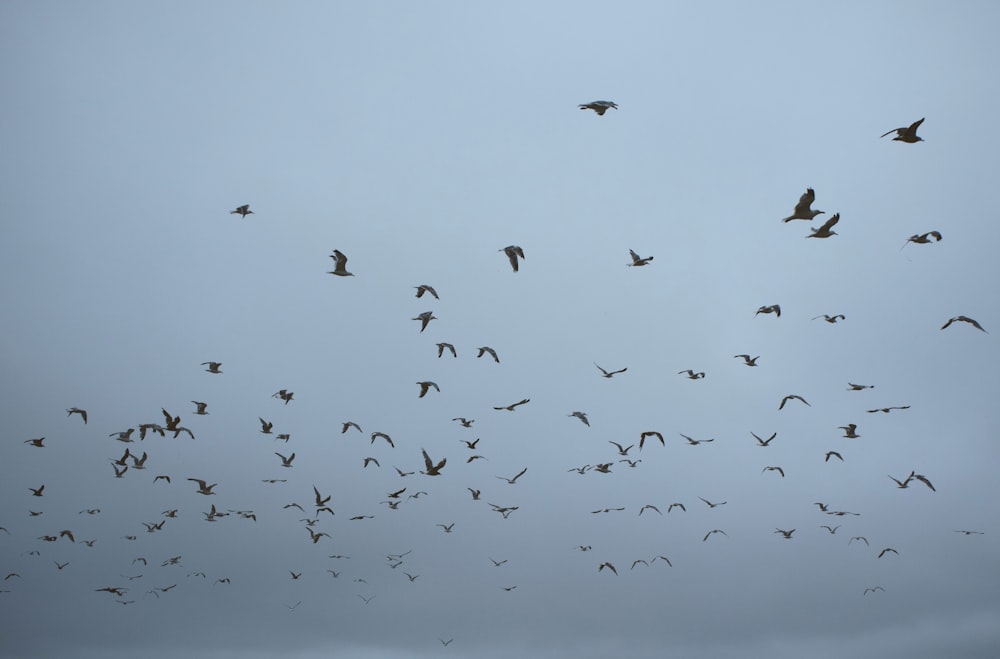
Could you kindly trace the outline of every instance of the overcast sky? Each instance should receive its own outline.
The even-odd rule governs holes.
[[[11,657],[471,657],[899,658],[994,657],[1000,642],[999,414],[995,227],[999,99],[996,3],[638,3],[7,2],[0,4],[0,153],[1,415],[5,424],[0,463],[0,655]],[[139,437],[139,424],[165,424],[163,408],[193,434]],[[782,223],[809,187],[819,218]],[[916,144],[878,136],[925,117]],[[331,276],[333,249],[346,253],[352,277]],[[114,477],[125,449],[147,462]],[[423,451],[446,463],[438,477],[424,475]],[[837,212],[836,236],[805,239]],[[578,106],[598,99],[617,103],[602,116]],[[502,249],[510,244],[525,252],[516,274]],[[632,268],[629,249],[654,261]],[[940,242],[906,242],[935,230]],[[217,484],[208,496],[190,478]],[[420,399],[418,381],[438,384]],[[317,513],[316,490],[331,509]],[[777,303],[782,315],[754,312]]]

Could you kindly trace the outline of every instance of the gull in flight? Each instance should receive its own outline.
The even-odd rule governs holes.
[[[220,374],[222,373],[221,369],[222,363],[220,362],[209,361],[201,364],[209,367],[205,371],[215,374]]]
[[[422,325],[420,331],[423,332],[426,328],[429,322],[434,319],[437,319],[437,317],[433,315],[433,311],[427,311],[420,314],[416,317],[412,318],[412,320],[417,320],[421,321]]]
[[[907,127],[902,127],[890,130],[880,136],[880,139],[895,132],[896,134],[892,141],[899,141],[907,143],[915,143],[924,140],[915,134],[917,130],[926,118],[922,118]]]
[[[727,503],[726,501],[714,503],[710,501],[699,496],[698,498],[708,505],[710,508],[714,508],[718,506],[724,505]]]
[[[977,321],[973,319],[963,315],[959,315],[948,320],[940,329],[944,330],[949,327],[952,323],[957,322],[964,322],[968,323],[972,325],[977,329],[984,332],[988,333]]]
[[[657,431],[645,431],[640,434],[639,446],[640,452],[644,445],[644,443],[647,438],[652,437],[659,440],[661,446],[665,446],[665,441],[661,433]]]
[[[782,400],[779,406],[779,410],[783,409],[786,402],[790,400],[795,399],[800,401],[808,406],[811,406],[805,399],[798,395],[786,395]]]
[[[467,428],[471,427],[475,420],[471,420],[464,417],[459,417],[455,418],[450,419],[459,422],[463,427]],[[472,445],[470,448],[474,448]]]
[[[579,419],[584,424],[589,427],[590,425],[588,418],[586,413],[579,411],[574,411],[567,415],[567,416],[571,417],[575,417]]]
[[[703,542],[707,541],[708,538],[712,535],[716,533],[720,533],[724,535],[729,536],[722,530],[718,529],[714,529],[710,531],[703,537]]]
[[[848,383],[848,390],[854,391],[858,391],[866,389],[874,388],[874,385],[863,385],[852,383]]]
[[[425,464],[425,470],[421,471],[421,473],[429,476],[435,476],[440,475],[440,470],[446,465],[446,458],[443,458],[435,465],[426,451],[422,448],[422,452]]]
[[[857,425],[852,423],[845,426],[838,427],[838,429],[841,429],[845,431],[843,437],[848,438],[858,438],[861,436],[856,434]]]
[[[494,410],[501,410],[514,411],[516,407],[530,402],[530,399],[526,398],[519,401],[511,404],[507,406],[494,406]]]
[[[690,369],[686,369],[678,372],[678,374],[685,374],[686,372],[688,378],[693,380],[702,379],[706,376],[704,372],[697,372],[697,373]]]
[[[827,322],[831,324],[835,323],[839,320],[846,320],[846,316],[842,314],[833,315],[823,314],[812,318],[813,320],[817,319],[822,318]]]
[[[207,403],[196,401],[190,401],[195,404],[197,408],[194,414],[199,415],[208,415],[207,408]]]
[[[507,255],[514,272],[518,272],[519,268],[518,263],[518,257],[521,259],[525,259],[523,249],[519,246],[515,245],[514,244],[497,251],[502,251]]]
[[[652,256],[643,258],[639,256],[636,252],[630,249],[629,251],[633,262],[625,265],[631,266],[635,266],[637,267],[646,265],[655,258]]]
[[[76,407],[72,407],[67,410],[68,414],[67,416],[71,416],[73,414],[79,414],[83,420],[86,425],[87,423],[87,411]]]
[[[869,587],[864,590],[863,595],[867,595],[869,592],[873,592],[880,591],[884,592],[884,588],[880,586],[876,586],[874,587]]]
[[[580,104],[578,109],[585,110],[593,110],[598,116],[603,116],[608,109],[619,109],[616,103],[609,101],[598,100],[600,101],[595,101],[585,104]]]
[[[753,367],[757,366],[756,361],[759,357],[759,355],[752,358],[747,354],[741,354],[739,355],[734,355],[734,358],[740,358],[744,359],[745,365]]]
[[[784,539],[791,539],[793,534],[796,529],[792,529],[787,531],[779,529],[775,529],[774,533],[779,533],[783,535]]]
[[[811,234],[805,237],[808,238],[827,238],[838,234],[830,229],[839,222],[840,216],[838,212],[829,218],[820,228],[811,228]]]
[[[329,274],[340,276],[354,276],[353,273],[347,271],[346,268],[348,257],[337,249],[335,249],[332,255],[328,255],[335,261],[335,269],[332,271],[328,271]]]
[[[438,358],[442,357],[445,349],[450,351],[454,358],[457,358],[457,353],[454,346],[449,343],[444,342],[438,343],[436,345],[438,349]]]
[[[604,562],[599,565],[598,571],[600,572],[604,569],[607,568],[616,575],[618,574],[615,567],[612,563],[608,562]]]
[[[769,445],[772,440],[776,438],[776,432],[772,433],[772,434],[766,441],[751,431],[752,436],[755,438],[759,446],[765,447]]]
[[[483,355],[488,353],[493,358],[496,363],[501,363],[494,349],[488,346],[483,346],[478,349],[477,359],[483,357]]]
[[[942,234],[937,230],[921,234],[915,234],[909,237],[901,248],[901,251],[908,243],[921,244],[927,244],[933,242],[940,242],[942,238]],[[931,240],[932,237],[935,240]]]
[[[596,364],[595,361],[595,366],[600,370],[605,378],[612,378],[616,374],[622,373],[626,371],[628,367],[613,371],[608,371]]]
[[[777,466],[766,466],[762,471],[762,473],[769,471],[777,471],[782,478],[784,478],[784,472],[782,468]]]
[[[698,445],[704,443],[713,442],[714,438],[698,440],[692,438],[686,435],[679,433],[681,437],[687,440],[690,445]]]
[[[282,463],[281,467],[292,467],[292,462],[295,458],[295,453],[293,452],[290,456],[286,457],[279,453],[275,452],[275,455],[281,459]]]
[[[418,397],[423,398],[427,394],[428,390],[432,387],[438,392],[440,392],[440,388],[435,382],[429,381],[423,381],[415,383],[421,387]]]
[[[815,199],[815,193],[813,188],[807,188],[806,192],[802,194],[791,215],[781,220],[786,223],[792,220],[813,220],[817,215],[825,213],[824,211],[811,209],[811,205]]]
[[[756,311],[755,316],[762,313],[767,314],[774,313],[776,317],[780,317],[781,313],[780,305],[776,304],[774,305],[762,306]]]
[[[888,413],[892,410],[903,410],[911,408],[908,404],[904,406],[894,406],[883,408],[879,408],[867,410],[868,413],[878,413],[876,412]]]
[[[198,483],[199,485],[199,489],[197,492],[204,495],[210,495],[215,494],[212,490],[217,484],[208,485],[206,481],[200,479],[192,478],[188,478],[187,480]]]
[[[250,210],[249,204],[245,204],[238,207],[234,210],[230,210],[230,214],[239,214],[243,219],[250,214],[254,214],[254,211]]]
[[[527,466],[516,475],[512,478],[508,478],[500,476],[497,476],[497,478],[507,481],[511,485],[515,484],[518,479],[527,471]]]
[[[824,462],[828,462],[831,456],[835,457],[842,461],[843,461],[841,454],[835,451],[828,451],[825,456]]]
[[[359,425],[352,421],[348,421],[343,423],[342,430],[342,434],[346,433],[348,429],[352,427],[359,431],[359,432],[363,432]]]
[[[423,284],[415,287],[417,289],[416,296],[418,298],[422,297],[424,293],[429,293],[436,299],[440,299],[434,288],[428,285]]]

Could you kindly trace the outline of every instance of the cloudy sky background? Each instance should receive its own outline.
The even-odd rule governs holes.
[[[4,440],[0,450],[0,573],[0,633],[0,654],[15,657],[250,656],[463,657],[989,657],[1000,643],[997,410],[1000,316],[991,203],[997,172],[997,7],[992,3],[693,4],[523,3],[12,3],[0,5],[0,79],[4,90],[0,259]],[[161,419],[165,407],[197,435],[122,444],[108,434]],[[807,186],[815,188],[821,221],[781,223]],[[609,441],[635,445],[645,430],[659,430],[668,440],[628,454],[643,461],[630,469]],[[313,545],[301,519],[312,515],[315,486],[333,499],[314,529],[330,534]],[[116,479],[110,463],[126,449],[149,455],[145,468]],[[903,144],[878,135],[923,117],[922,144]],[[440,478],[395,473],[422,469],[421,449],[448,460]],[[841,212],[832,239],[804,240],[810,227]],[[212,503],[220,510],[253,510],[258,519],[203,520]],[[349,256],[350,279],[327,275],[335,247]],[[620,104],[601,118],[576,106],[599,98]],[[941,243],[901,247],[908,235],[941,231]],[[527,255],[516,275],[500,249],[513,243]],[[914,469],[938,488],[894,486]],[[291,437],[287,444],[260,433],[260,416]],[[959,313],[978,319],[989,335],[963,323],[938,328]],[[644,268],[627,268],[629,248],[656,259]],[[218,483],[215,496],[201,496],[187,477]],[[570,473],[569,468],[608,462],[612,473]],[[422,334],[412,317],[430,309],[437,317]],[[436,358],[438,341],[454,343],[459,358]],[[414,298],[415,285],[427,283],[442,299]],[[757,307],[778,303],[783,316],[753,316]],[[142,526],[179,509],[156,534]],[[374,430],[391,434],[396,447],[368,440]],[[398,511],[380,502],[406,486]],[[814,502],[861,516],[824,516]],[[288,406],[270,396],[282,387],[296,393]],[[227,212],[247,202],[255,212],[244,220]],[[851,422],[862,438],[846,440],[838,428]],[[77,541],[37,539],[71,529]],[[210,415],[194,416],[191,400],[206,401]],[[811,319],[819,314],[845,314],[837,325]],[[513,412],[492,410],[524,398],[532,401]],[[487,504],[519,507],[505,520]],[[208,359],[223,362],[221,376],[203,371]],[[603,379],[593,364],[628,372]],[[502,363],[474,357],[487,344]],[[421,379],[441,386],[418,400]],[[696,382],[676,373],[689,368],[707,373]],[[129,587],[122,599],[94,589]],[[690,447],[679,434],[716,441]],[[732,356],[761,355],[754,369]],[[761,449],[750,433],[778,438]],[[286,470],[274,452],[297,454]],[[64,410],[87,408],[89,424]],[[887,415],[865,410],[910,404]],[[587,411],[591,428],[567,415]],[[392,569],[385,556],[409,551]],[[339,433],[348,419],[365,431]],[[847,392],[848,381],[876,387]]]

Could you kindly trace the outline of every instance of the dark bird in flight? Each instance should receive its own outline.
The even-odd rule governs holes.
[[[892,141],[899,141],[907,143],[915,143],[924,140],[915,134],[917,130],[926,118],[922,118],[907,127],[903,127],[890,130],[880,136],[880,139],[895,132],[896,134]]]
[[[781,401],[779,405],[779,410],[783,409],[786,402],[793,399],[798,400],[807,405],[807,406],[811,406],[804,398],[798,395],[786,395]]]
[[[767,314],[774,313],[776,317],[780,317],[781,313],[780,305],[776,304],[774,305],[762,306],[756,311],[755,316],[762,313]]]
[[[665,446],[665,441],[661,433],[657,431],[645,431],[640,434],[639,446],[640,452],[644,445],[645,440],[651,437],[657,439],[661,444],[661,446]]]
[[[884,592],[884,588],[880,586],[876,586],[874,587],[869,587],[864,590],[863,595],[867,595],[869,592],[873,592],[880,591]]]
[[[842,461],[843,461],[841,454],[835,451],[828,451],[825,456],[824,462],[828,462],[832,456],[837,458]]]
[[[776,438],[776,432],[772,433],[772,434],[766,441],[751,431],[752,436],[755,438],[759,446],[765,447],[769,445],[772,440]]]
[[[848,390],[854,391],[858,391],[871,388],[874,388],[874,385],[863,385],[851,383],[847,383],[849,384]]]
[[[526,398],[519,401],[511,404],[507,406],[494,406],[494,410],[501,410],[514,411],[516,407],[530,402],[530,399]]]
[[[710,501],[699,496],[698,498],[708,505],[709,507],[714,509],[715,507],[719,506],[724,505],[727,503],[726,501],[714,503]]]
[[[208,485],[206,481],[200,479],[192,478],[188,478],[187,480],[198,483],[199,485],[199,489],[197,492],[204,495],[211,495],[215,494],[212,490],[217,484]]]
[[[515,484],[518,479],[527,471],[527,466],[516,475],[512,478],[508,478],[500,476],[497,476],[498,479],[506,480],[509,484]]]
[[[904,489],[908,488],[909,483],[915,476],[915,472],[911,471],[911,475],[907,476],[905,480],[901,481],[890,475],[888,477],[894,481],[897,485],[899,489]]]
[[[418,298],[422,297],[425,293],[429,293],[436,299],[440,299],[434,288],[428,285],[423,284],[415,287],[417,289],[416,296]]]
[[[604,569],[607,568],[617,576],[617,571],[615,567],[612,563],[608,562],[604,562],[599,565],[598,571],[600,572]]]
[[[913,478],[923,483],[930,489],[936,492],[936,490],[930,481],[924,475],[920,474],[913,474]]]
[[[848,545],[849,544],[855,540],[857,540],[865,542],[866,546],[870,546],[870,545],[866,537],[862,536],[855,536],[851,538],[850,537]]]
[[[702,443],[714,442],[714,438],[698,440],[692,438],[686,435],[679,433],[681,437],[687,440],[690,445],[698,445]]]
[[[811,233],[805,238],[827,238],[838,234],[830,229],[839,222],[840,216],[838,212],[829,218],[820,228],[811,228]]]
[[[519,246],[511,245],[497,251],[503,251],[507,256],[514,272],[518,272],[519,268],[518,263],[518,258],[525,259],[523,249]]]
[[[957,322],[964,322],[968,323],[972,325],[977,329],[984,332],[988,333],[977,321],[964,315],[960,315],[952,318],[947,321],[940,329],[943,330],[949,327],[952,323]]]
[[[595,361],[595,365],[602,373],[603,377],[607,378],[611,378],[615,375],[627,371],[627,367],[617,370],[610,372],[597,365]]]
[[[250,214],[254,214],[254,211],[250,210],[249,204],[245,204],[238,207],[234,210],[230,210],[230,214],[239,214],[243,219]]]
[[[193,414],[200,415],[208,415],[207,408],[207,403],[196,401],[190,401],[196,405],[196,410]]]
[[[494,349],[488,346],[483,346],[478,349],[477,359],[483,357],[483,355],[488,353],[494,360],[497,363],[501,363]]]
[[[635,445],[629,445],[628,447],[624,447],[620,444],[614,441],[610,440],[609,439],[609,443],[611,443],[617,447],[619,455],[623,456],[627,456],[629,450]]]
[[[840,525],[833,527],[831,527],[827,525],[821,525],[820,528],[824,528],[825,529],[833,536],[840,527]]]
[[[653,256],[647,257],[641,257],[634,251],[630,249],[629,251],[633,262],[625,265],[638,267],[643,266],[647,264],[655,258]]]
[[[861,436],[856,434],[857,425],[852,423],[845,426],[838,427],[838,429],[841,429],[845,431],[843,437],[848,438],[858,438]]]
[[[349,428],[353,427],[360,432],[363,432],[359,425],[352,421],[348,421],[343,423],[342,428],[342,434],[345,434]]]
[[[456,418],[452,418],[453,421],[458,421],[463,427],[467,428],[472,427],[474,420],[467,419],[464,417],[458,417]],[[475,447],[470,446],[471,449]]]
[[[784,472],[781,467],[773,466],[766,466],[762,471],[762,473],[769,471],[777,471],[782,478],[784,477]]]
[[[815,191],[811,188],[807,188],[806,192],[801,195],[799,201],[795,206],[792,214],[781,221],[786,222],[793,220],[813,220],[817,215],[825,213],[824,211],[811,209],[811,205],[815,199]]]
[[[867,410],[868,413],[878,413],[876,412],[888,413],[893,410],[903,410],[911,408],[908,404],[904,406],[894,406],[883,408],[878,408]]]
[[[288,467],[288,468],[292,467],[292,462],[295,458],[295,454],[294,452],[289,456],[287,457],[279,453],[275,452],[274,454],[280,458],[282,463],[281,467]]]
[[[38,497],[43,496],[43,492],[45,488],[45,484],[43,484],[36,489],[29,486],[28,490],[31,490],[33,496]]]
[[[272,434],[273,423],[266,421],[262,418],[258,417],[261,424],[261,433],[266,434]]]
[[[777,534],[779,533],[783,535],[784,539],[791,539],[793,534],[796,529],[792,529],[787,531],[785,530],[777,529],[773,532]]]
[[[888,547],[886,548],[885,548],[879,553],[878,558],[880,558],[884,556],[887,552],[891,552],[897,555],[898,555],[898,551],[893,548],[889,547]]]
[[[201,364],[209,367],[205,371],[215,374],[219,374],[224,373],[220,370],[223,363],[219,362],[209,361]]]
[[[734,355],[734,358],[740,358],[744,359],[745,365],[753,367],[757,366],[756,361],[759,357],[759,355],[752,358],[747,354],[741,354],[739,355]]]
[[[38,447],[44,447],[44,443],[45,437],[40,438],[30,439],[24,441],[24,443],[29,443],[33,446]]]
[[[420,386],[420,392],[418,396],[419,398],[423,398],[427,393],[432,386],[437,392],[441,392],[439,386],[435,382],[429,381],[423,381],[415,383]]]
[[[963,534],[967,536],[975,534],[982,535],[985,533],[976,531],[968,530],[955,530],[954,532]]]
[[[938,231],[934,230],[923,234],[915,234],[909,237],[901,248],[901,251],[908,244],[912,243],[917,244],[927,244],[933,242],[940,242],[942,238],[942,234]]]
[[[688,378],[693,380],[702,379],[706,376],[704,372],[697,372],[697,373],[690,369],[686,369],[678,372],[678,374],[685,374],[686,372]]]
[[[712,535],[716,533],[720,533],[724,535],[729,536],[722,530],[718,529],[714,529],[706,533],[706,534],[703,538],[703,542],[707,541],[708,538]]]
[[[425,330],[429,322],[434,319],[437,319],[437,317],[433,315],[433,311],[427,311],[420,314],[416,317],[412,318],[412,320],[417,320],[421,321],[421,333]]]
[[[330,274],[344,277],[347,276],[354,276],[354,274],[346,270],[346,266],[348,259],[348,257],[337,249],[335,249],[332,255],[328,255],[335,261],[335,269],[327,272]]]
[[[588,427],[590,426],[588,418],[586,413],[578,411],[575,411],[567,415],[568,416],[577,418]]]
[[[813,320],[817,319],[822,318],[827,322],[831,324],[835,323],[839,320],[846,320],[846,316],[842,314],[833,315],[823,314],[812,318]]]
[[[438,358],[442,357],[445,349],[449,350],[453,356],[453,358],[457,358],[457,353],[454,346],[452,344],[444,342],[436,344],[438,351]]]
[[[425,464],[425,470],[421,471],[421,473],[429,476],[435,476],[440,475],[440,470],[446,465],[446,458],[443,458],[435,465],[432,461],[426,450],[422,449],[422,452]]]
[[[580,104],[578,109],[585,110],[593,110],[598,116],[603,116],[608,109],[619,109],[616,103],[609,101],[602,101],[595,101],[585,104]]]
[[[69,417],[73,414],[79,414],[83,420],[86,425],[87,423],[87,411],[76,407],[72,407],[67,410]]]

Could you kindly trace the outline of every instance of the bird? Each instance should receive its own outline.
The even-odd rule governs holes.
[[[454,639],[448,639],[446,642],[444,639],[438,638],[438,640],[443,644],[441,645],[446,646],[446,647],[452,643]]]
[[[592,110],[599,116],[603,116],[608,109],[619,109],[616,103],[609,101],[598,100],[600,101],[595,101],[585,104],[580,104],[578,109],[585,110]]]
[[[462,427],[468,428],[471,427],[474,422],[474,420],[467,419],[464,417],[451,418],[452,421],[458,421]],[[470,448],[474,448],[472,445]],[[461,441],[466,441],[465,439]]]
[[[840,525],[833,527],[831,527],[827,525],[821,525],[820,528],[824,528],[825,529],[833,536],[840,527]]]
[[[624,447],[620,444],[614,441],[609,440],[609,443],[613,444],[617,447],[619,455],[623,456],[627,456],[629,450],[635,445],[629,445],[628,447]]]
[[[831,324],[835,323],[839,320],[846,320],[846,316],[842,314],[833,315],[823,314],[812,318],[812,320],[823,318],[827,322]]]
[[[686,508],[683,503],[678,503],[674,502],[676,503],[671,503],[668,508],[668,515],[672,510],[673,508],[677,507],[681,509],[682,511],[686,512]]]
[[[899,554],[898,551],[893,548],[889,547],[885,547],[887,548],[882,549],[878,556],[878,558],[879,558],[883,557],[886,553],[891,552],[897,555]]]
[[[281,467],[288,467],[288,468],[292,467],[292,462],[295,458],[296,453],[295,455],[294,451],[290,456],[287,457],[279,453],[275,452],[274,454],[280,458],[282,463]]]
[[[777,466],[766,466],[762,471],[762,473],[769,471],[777,471],[783,479],[784,476],[784,472],[782,468]]]
[[[590,425],[588,418],[586,413],[579,411],[574,411],[567,415],[567,416],[571,417],[575,417],[579,419],[584,424],[589,427]]]
[[[900,251],[908,244],[912,243],[917,244],[927,244],[933,242],[940,242],[942,238],[942,234],[938,231],[934,230],[923,234],[915,234],[909,237],[904,243]]]
[[[954,532],[963,534],[967,536],[975,534],[982,535],[985,533],[971,530],[954,530]]]
[[[420,314],[416,317],[412,318],[412,320],[418,320],[422,323],[420,332],[423,332],[426,328],[429,322],[434,319],[437,319],[437,317],[433,315],[433,311],[427,311]]]
[[[506,406],[494,406],[494,410],[501,410],[514,411],[516,407],[530,402],[530,399],[525,398],[520,401],[511,404]]]
[[[245,204],[238,207],[234,210],[230,210],[230,214],[239,214],[243,219],[250,214],[254,214],[254,211],[250,210],[249,204]]]
[[[905,480],[901,481],[890,475],[888,477],[894,481],[897,485],[899,489],[904,489],[908,488],[909,483],[915,476],[915,472],[911,471],[911,475],[907,476]]]
[[[873,592],[880,591],[884,592],[884,588],[880,586],[876,586],[874,587],[869,587],[864,589],[863,595],[867,595],[869,592]]]
[[[678,372],[678,374],[685,374],[686,372],[688,378],[693,380],[702,379],[706,376],[704,372],[697,372],[697,373],[690,369],[686,369]]]
[[[31,490],[33,496],[38,497],[42,497],[45,486],[43,483],[40,487],[36,488],[32,488],[29,486],[28,490]]]
[[[358,432],[363,432],[359,425],[352,421],[343,422],[341,434],[345,434],[349,428],[354,427]]]
[[[216,493],[212,491],[217,484],[208,485],[206,481],[200,479],[192,478],[188,478],[187,480],[198,483],[199,485],[199,489],[197,492],[204,495],[212,495]]]
[[[415,287],[417,291],[415,296],[418,298],[422,297],[426,293],[430,293],[435,299],[439,299],[438,295],[433,287],[425,284],[423,284]]]
[[[772,440],[776,438],[776,432],[772,433],[772,434],[766,441],[751,431],[752,436],[755,438],[759,446],[765,447],[769,445]]]
[[[780,529],[776,529],[773,533],[779,533],[783,535],[784,539],[791,539],[793,534],[796,529],[792,529],[787,531]]]
[[[888,413],[893,410],[903,410],[911,408],[908,404],[904,406],[893,406],[882,408],[878,408],[867,410],[868,413],[878,413],[876,412]]]
[[[629,251],[633,262],[625,265],[638,267],[646,265],[655,258],[652,256],[643,258],[639,256],[636,252],[630,249]]]
[[[924,475],[920,474],[913,474],[913,478],[920,481],[926,485],[931,491],[936,491],[936,490],[929,480]]]
[[[943,330],[949,327],[953,322],[965,322],[971,324],[977,329],[986,333],[988,333],[977,321],[969,317],[963,315],[959,315],[948,320],[940,329]]]
[[[413,475],[415,472],[413,471],[405,472],[398,468],[399,467],[394,467],[395,471],[396,470],[400,477],[405,477],[409,475]]]
[[[475,450],[481,438],[477,438],[476,440],[459,440],[464,443],[465,443],[467,447],[471,450]]]
[[[657,431],[645,431],[640,434],[639,446],[640,452],[644,445],[646,439],[651,437],[659,440],[661,446],[665,446],[665,441],[661,433]]]
[[[616,569],[614,565],[609,562],[604,562],[599,565],[598,573],[599,571],[600,573],[603,569],[607,568],[616,575],[618,574]]]
[[[518,474],[511,478],[504,477],[500,476],[497,476],[498,479],[506,480],[510,484],[515,484],[518,479],[527,471],[527,467],[523,468]]]
[[[315,485],[313,486],[315,497],[315,502],[317,507],[322,507],[326,505],[331,499],[332,495],[329,495],[323,498]]]
[[[518,272],[519,268],[518,263],[518,257],[525,259],[523,250],[520,246],[515,245],[511,245],[497,251],[503,251],[507,256],[514,272]]]
[[[800,401],[808,406],[812,407],[804,398],[798,395],[786,395],[781,401],[779,405],[779,410],[783,409],[786,402],[790,400],[795,399]]]
[[[781,313],[780,305],[776,304],[772,305],[763,306],[759,307],[755,314],[755,316],[762,313],[767,314],[774,313],[776,317],[780,317]]]
[[[275,398],[280,398],[287,405],[292,400],[294,396],[294,392],[289,391],[286,389],[282,389],[277,392],[271,395]]]
[[[273,423],[264,420],[263,418],[259,417],[259,420],[261,424],[261,433],[266,434],[272,434]]]
[[[689,445],[698,445],[704,443],[714,442],[714,438],[698,440],[692,438],[686,435],[679,433],[681,437],[688,441]]]
[[[479,500],[481,492],[481,490],[470,488],[472,487],[468,487],[466,488],[470,491],[473,500]]]
[[[848,390],[853,391],[858,391],[866,389],[874,388],[874,385],[862,385],[848,382]]]
[[[888,131],[880,136],[880,139],[895,132],[896,134],[892,141],[899,141],[907,143],[914,143],[925,140],[915,134],[917,130],[926,118],[922,118],[907,127],[896,128]]]
[[[722,530],[718,529],[714,529],[706,533],[706,534],[703,538],[703,542],[707,541],[708,538],[712,535],[716,533],[720,533],[724,535],[729,536]]]
[[[605,378],[612,378],[614,375],[625,372],[626,372],[628,367],[617,370],[612,371],[608,371],[596,364],[595,361],[595,366],[600,370]]]
[[[422,381],[415,383],[421,387],[418,397],[423,398],[427,394],[428,390],[432,387],[438,392],[440,392],[440,388],[435,382],[429,381]]]
[[[367,468],[370,463],[374,463],[378,467],[380,467],[380,463],[376,458],[372,457],[365,457],[363,460],[363,468]]]
[[[346,270],[346,266],[348,259],[348,257],[337,249],[335,249],[329,257],[335,260],[335,267],[333,271],[328,271],[328,274],[344,277],[349,276],[354,276],[354,274]]]
[[[709,507],[713,509],[718,506],[724,505],[728,502],[725,501],[721,502],[716,502],[714,503],[710,501],[699,496],[698,498],[708,505]]]
[[[223,373],[221,370],[222,363],[220,362],[208,361],[201,364],[209,367],[205,371],[215,374],[219,374]]]
[[[862,536],[855,536],[851,538],[850,537],[848,545],[849,544],[855,540],[863,541],[866,545],[866,546],[870,546],[870,545],[866,537]]]
[[[477,359],[483,357],[483,355],[488,353],[493,358],[496,363],[501,363],[494,349],[488,346],[483,346],[478,349]]]
[[[376,596],[377,595],[373,595],[367,598],[364,597],[359,594],[358,597],[362,599],[366,605],[370,603]]]
[[[792,215],[782,219],[786,223],[793,220],[812,220],[818,215],[826,213],[824,211],[811,209],[811,205],[815,199],[815,192],[813,188],[807,188],[806,192],[801,195],[799,201],[795,206]]]
[[[455,524],[454,522],[451,523],[447,525],[443,524],[437,524],[435,525],[441,527],[444,531],[446,533],[451,533],[453,528]]]
[[[638,564],[643,564],[649,567],[649,562],[643,559],[637,559],[635,560],[634,560],[630,568],[630,570],[634,569],[634,567]]]
[[[838,234],[830,229],[840,221],[840,213],[834,213],[820,228],[810,228],[811,233],[805,238],[827,238]]]
[[[440,470],[446,465],[446,458],[443,458],[435,465],[426,451],[422,448],[422,452],[425,464],[425,470],[421,471],[421,473],[429,476],[435,476],[440,475]]]
[[[495,567],[498,567],[508,562],[508,560],[506,559],[499,561],[491,558],[493,557],[488,557]]]
[[[655,505],[649,504],[645,504],[639,511],[638,516],[642,514],[645,509],[651,509],[655,511],[662,516],[662,512]]]
[[[828,451],[825,456],[824,462],[828,462],[831,457],[835,457],[842,461],[844,460],[841,454],[835,451]]]
[[[83,420],[86,425],[88,421],[87,411],[76,407],[72,407],[67,410],[68,414],[67,416],[71,416],[73,414],[79,414]]]
[[[45,437],[30,439],[24,441],[23,443],[28,443],[36,447],[44,447],[44,443]]]
[[[838,427],[838,429],[841,429],[845,431],[843,437],[848,438],[858,438],[861,436],[856,434],[857,425],[852,423],[845,426]]]
[[[444,342],[436,344],[438,351],[438,358],[442,357],[445,349],[449,350],[453,356],[453,358],[457,358],[457,353],[454,346],[452,344]]]
[[[205,415],[209,414],[207,411],[207,403],[196,401],[190,401],[196,405],[196,410],[193,414],[200,415]]]
[[[741,354],[739,355],[734,355],[734,358],[740,358],[744,359],[745,365],[753,367],[757,366],[756,361],[759,357],[759,355],[752,358],[747,354]]]

